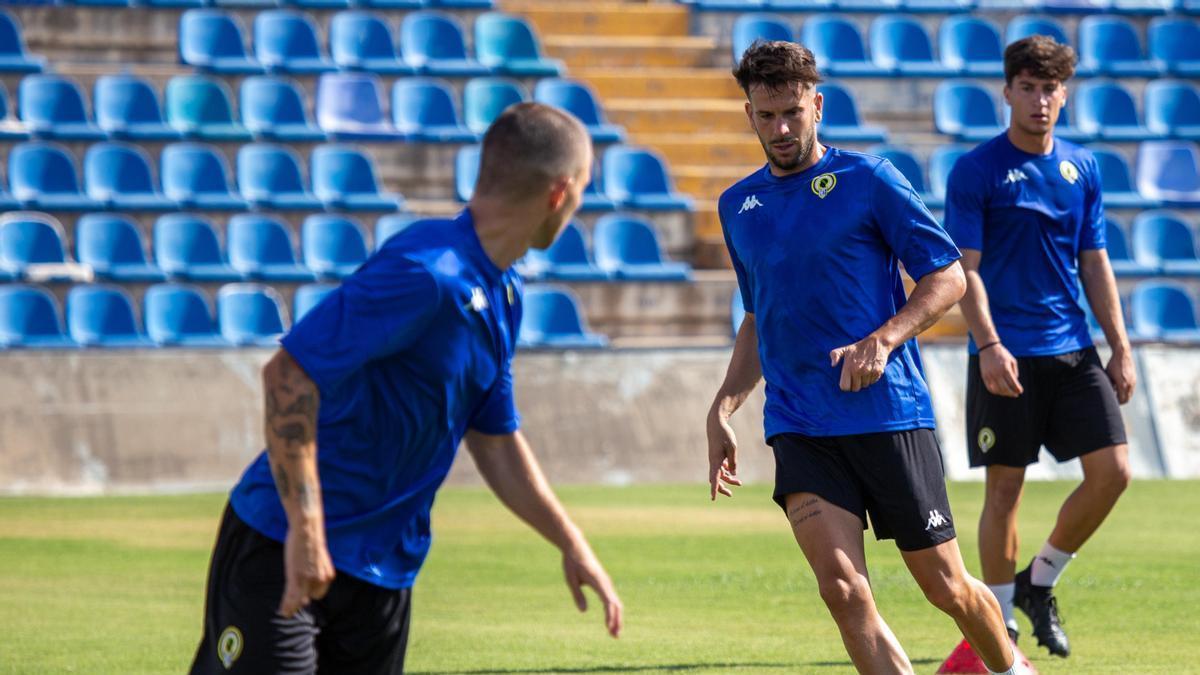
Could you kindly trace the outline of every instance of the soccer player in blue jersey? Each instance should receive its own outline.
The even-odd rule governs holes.
[[[421,221],[395,236],[294,327],[264,369],[267,448],[246,471],[234,489],[219,532],[209,573],[204,630],[192,673],[280,673],[402,673],[409,625],[411,588],[430,546],[430,508],[463,437],[482,475],[506,506],[561,550],[566,582],[580,611],[587,607],[581,586],[591,586],[603,601],[607,630],[616,638],[622,626],[622,607],[609,577],[550,489],[520,430],[510,367],[521,313],[521,282],[509,266],[530,248],[548,248],[579,206],[593,163],[589,135],[578,121],[555,108],[527,102],[507,109],[485,134],[475,196],[457,218]]]
[[[711,496],[728,495],[737,484],[737,443],[728,420],[762,379],[766,381],[765,428],[776,459],[775,501],[783,508],[856,669],[871,673],[913,673],[909,660],[875,606],[866,568],[863,534],[869,519],[878,539],[894,538],[907,566],[929,601],[952,617],[991,672],[1013,673],[1014,657],[995,598],[964,567],[947,498],[933,411],[914,338],[957,302],[966,288],[957,249],[898,170],[879,157],[823,146],[815,136],[824,101],[815,88],[820,79],[810,50],[791,42],[757,42],[747,50],[733,73],[747,96],[746,112],[768,158],[765,166],[728,189],[719,200],[719,214],[746,310],[726,376],[707,418]],[[899,265],[918,283],[906,300]]]
[[[1066,83],[1074,72],[1074,50],[1042,35],[1009,44],[1005,54],[1005,97],[1012,109],[1009,129],[958,159],[948,179],[945,225],[962,251],[969,287],[961,305],[971,333],[967,399],[967,437],[971,466],[986,466],[986,493],[979,538],[983,577],[1001,603],[1011,635],[1017,639],[1013,603],[1029,615],[1037,641],[1058,656],[1069,656],[1069,642],[1061,627],[1053,587],[1076,552],[1098,528],[1130,481],[1126,434],[1119,407],[1132,397],[1136,376],[1113,273],[1105,249],[1105,231],[1100,176],[1095,157],[1085,149],[1054,136],[1054,128],[1067,97]],[[1062,506],[1053,530],[1028,567],[1016,574],[1018,543],[1016,517],[1027,465],[1034,463],[1043,444],[1059,462],[1079,458],[1085,478]],[[1105,368],[1092,344],[1079,296],[1080,281],[1113,353]]]

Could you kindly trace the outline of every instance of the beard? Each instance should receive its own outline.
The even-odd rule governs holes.
[[[782,171],[790,171],[798,168],[811,155],[815,140],[815,130],[810,129],[807,134],[800,136],[788,136],[775,139],[769,143],[758,137],[770,164]],[[791,141],[798,145],[799,151],[790,159],[782,159],[771,150],[771,143]]]

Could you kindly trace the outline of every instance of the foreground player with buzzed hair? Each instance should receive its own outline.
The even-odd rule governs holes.
[[[252,463],[234,489],[218,535],[209,574],[203,637],[191,673],[393,674],[403,672],[413,584],[430,546],[430,507],[464,437],[481,475],[504,504],[561,550],[566,582],[581,612],[587,605],[581,587],[590,585],[603,601],[607,629],[615,638],[622,626],[622,606],[607,574],[550,489],[519,428],[510,369],[522,302],[520,279],[509,267],[530,248],[548,248],[580,205],[592,163],[590,137],[578,121],[555,108],[529,102],[506,109],[484,136],[478,183],[472,200],[456,218],[421,221],[389,239],[375,255],[292,328],[264,370],[267,449]]]
[[[757,42],[746,51],[733,73],[747,96],[746,113],[766,153],[767,164],[723,193],[718,210],[746,310],[727,374],[709,414],[707,424],[711,497],[731,494],[729,486],[737,484],[737,444],[728,420],[763,377],[766,381],[765,426],[777,464],[775,500],[784,509],[856,669],[865,673],[913,673],[909,659],[876,608],[867,574],[863,537],[868,516],[878,538],[894,538],[906,565],[930,602],[952,617],[992,673],[1015,673],[1014,657],[996,601],[985,586],[968,575],[959,552],[946,493],[932,407],[914,339],[962,297],[965,283],[957,249],[898,171],[882,158],[826,147],[815,138],[824,100],[815,88],[820,79],[810,50],[791,42]],[[898,264],[918,282],[906,301]]]

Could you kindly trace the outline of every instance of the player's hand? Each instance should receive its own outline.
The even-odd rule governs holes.
[[[1114,350],[1106,368],[1108,376],[1114,387],[1119,403],[1123,405],[1131,399],[1136,385],[1137,376],[1132,356],[1130,351],[1124,349],[1120,350]]]
[[[715,409],[708,415],[707,432],[709,467],[710,498],[715,501],[718,493],[729,497],[733,494],[728,486],[742,486],[741,481],[736,477],[737,465],[737,443],[735,434],[726,417]]]
[[[323,524],[289,527],[285,542],[285,589],[278,611],[280,615],[290,618],[312,601],[324,597],[335,577],[335,572],[324,537]]]
[[[581,587],[589,586],[596,592],[604,606],[605,622],[607,630],[612,637],[618,637],[623,625],[623,606],[608,575],[588,545],[584,542],[571,548],[563,553],[563,566],[565,579],[576,605],[580,612],[586,611],[588,603]]]
[[[979,353],[981,376],[987,391],[995,395],[1014,398],[1020,396],[1023,392],[1023,388],[1019,380],[1019,371],[1017,361],[1002,344],[997,344]]]
[[[842,391],[857,392],[877,382],[882,377],[887,364],[887,360],[892,350],[880,339],[872,334],[856,343],[835,349],[830,352],[831,367],[836,367],[840,362],[842,366],[839,386]]]

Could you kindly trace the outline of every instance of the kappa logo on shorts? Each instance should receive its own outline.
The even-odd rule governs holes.
[[[941,528],[949,524],[950,522],[946,517],[941,514],[939,510],[936,509],[929,512],[929,517],[925,531]]]
[[[231,669],[234,663],[240,656],[243,650],[244,642],[242,632],[235,626],[230,625],[223,630],[217,642],[217,651],[221,662],[227,670]]]
[[[811,183],[811,189],[819,198],[824,199],[836,186],[837,181],[836,176],[832,173],[825,173],[815,177]]]
[[[982,453],[986,454],[995,445],[996,439],[996,433],[989,427],[983,427],[979,432],[977,436],[977,443]]]

